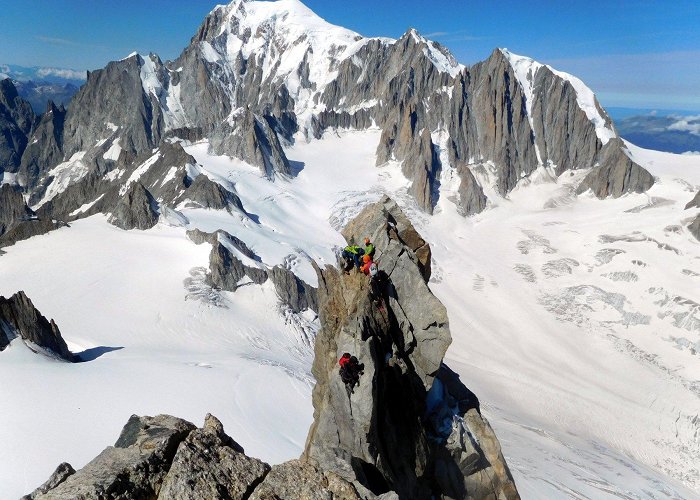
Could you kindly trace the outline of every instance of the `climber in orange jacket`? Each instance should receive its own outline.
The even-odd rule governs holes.
[[[366,253],[362,258],[363,263],[360,268],[360,271],[367,275],[370,275],[370,268],[374,263],[370,255]],[[376,263],[375,266],[376,268]]]

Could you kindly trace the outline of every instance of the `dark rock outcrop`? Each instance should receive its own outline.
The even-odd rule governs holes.
[[[27,145],[36,118],[30,104],[19,96],[17,90],[9,78],[0,80],[0,175],[4,172],[16,172],[21,162],[22,155]]]
[[[688,228],[692,235],[699,241],[700,241],[700,213],[688,226]]]
[[[684,209],[695,208],[700,208],[700,191],[698,191],[692,200],[687,203],[684,208]]]
[[[483,192],[483,188],[479,185],[470,169],[465,165],[460,165],[457,170],[460,181],[460,185],[458,189],[458,196],[457,205],[459,210],[462,215],[467,216],[476,214],[481,212],[486,208],[487,198]]]
[[[208,281],[214,286],[222,290],[235,291],[244,277],[248,277],[253,283],[262,284],[268,279],[268,274],[262,265],[260,267],[244,265],[241,259],[234,254],[238,251],[245,258],[255,261],[259,261],[259,257],[252,252],[243,241],[222,230],[211,233],[207,233],[196,229],[187,232],[188,237],[197,244],[206,242],[212,245],[209,268]]]
[[[157,224],[159,215],[158,205],[156,201],[147,189],[139,182],[134,182],[124,196],[115,207],[108,221],[115,226],[125,230],[135,229],[144,230],[150,229]]]
[[[367,278],[363,275],[343,275],[339,270],[329,267],[320,272],[319,313],[322,327],[316,338],[313,373],[318,382],[313,392],[314,418],[303,456],[325,470],[333,471],[354,484],[363,496],[379,495],[393,491],[401,498],[519,498],[494,433],[479,411],[478,400],[441,361],[451,341],[446,311],[427,286],[430,250],[393,201],[386,198],[364,210],[343,232],[347,240],[368,234],[376,246],[376,256],[386,276],[379,306],[370,299]],[[354,354],[365,368],[353,393],[347,392],[338,374],[337,360],[344,351]]]
[[[45,493],[56,488],[77,471],[68,463],[64,462],[59,465],[47,481],[30,494],[23,496],[20,500],[32,500]]]
[[[218,239],[214,244],[210,256],[210,280],[213,285],[223,290],[234,291],[240,286],[240,282],[244,277],[248,277],[251,281],[257,284],[264,283],[267,279],[267,272],[263,269],[244,265],[242,261],[223,243]]]
[[[692,222],[688,225],[688,229],[695,238],[700,241],[700,214],[698,214]],[[692,200],[685,205],[684,209],[696,208],[700,208],[700,191],[698,191]]]
[[[306,283],[298,277],[290,270],[284,267],[278,265],[269,270],[268,275],[275,286],[276,291],[282,302],[290,307],[295,312],[301,312],[308,309],[318,312],[318,302],[317,289]]]
[[[69,350],[61,335],[60,330],[53,320],[48,320],[36,309],[31,301],[24,292],[20,290],[8,299],[0,295],[0,351],[6,348],[10,341],[18,337],[22,338],[30,349],[67,361],[75,361],[74,356]]]
[[[18,180],[21,185],[32,188],[37,185],[41,177],[45,172],[48,165],[55,166],[63,160],[63,133],[66,111],[63,106],[57,106],[49,100],[46,111],[40,118],[39,122],[32,135],[32,140],[28,145],[23,153],[18,173]]]
[[[207,243],[211,244],[209,282],[217,288],[229,291],[235,291],[239,286],[240,280],[247,276],[253,283],[259,284],[263,283],[269,278],[273,283],[281,302],[289,307],[296,313],[309,309],[318,312],[317,289],[306,283],[285,267],[278,265],[269,269],[261,263],[259,257],[241,240],[222,230],[212,233],[207,233],[196,229],[187,231],[188,237],[197,244]],[[260,266],[254,266],[244,265],[241,259],[234,254],[235,250],[253,261],[260,262]]]
[[[277,136],[266,120],[262,117],[256,115],[247,107],[245,111],[232,127],[224,126],[218,129],[212,137],[210,147],[213,152],[220,155],[226,155],[243,160],[259,168],[262,174],[269,178],[274,178],[275,174],[291,175],[291,168]]]
[[[26,205],[24,198],[20,192],[8,184],[0,186],[0,237],[18,223],[34,216],[34,212]]]
[[[603,152],[600,164],[592,169],[583,180],[577,189],[577,193],[579,194],[591,189],[597,198],[611,197],[616,198],[630,192],[639,193],[647,191],[654,183],[654,178],[650,173],[632,161],[624,152],[622,142],[618,139],[613,139],[606,146]]]
[[[31,218],[27,220],[23,220],[15,223],[9,230],[0,236],[0,248],[12,245],[18,241],[24,240],[34,236],[42,235],[59,228],[68,226],[65,222],[48,218],[41,217],[39,218]]]
[[[219,184],[211,180],[205,174],[199,174],[192,182],[186,191],[182,194],[181,199],[190,201],[204,208],[221,209],[226,209],[230,210],[234,207],[244,212],[242,203],[239,197],[234,193],[227,190]]]

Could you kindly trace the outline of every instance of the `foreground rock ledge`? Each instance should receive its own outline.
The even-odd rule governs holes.
[[[318,270],[320,331],[316,339],[313,372],[317,382],[313,392],[314,419],[302,458],[272,466],[245,455],[242,447],[226,434],[217,418],[208,414],[202,428],[172,416],[132,417],[115,443],[77,473],[67,464],[62,464],[47,482],[26,498],[35,499],[230,499],[449,499],[520,499],[494,431],[480,413],[478,399],[442,361],[451,340],[446,309],[429,289],[431,250],[393,200],[386,197],[363,210],[342,232],[349,242],[358,242],[368,235],[376,246],[376,259],[386,276],[381,305],[370,298],[368,277],[360,273],[346,275],[334,267]],[[337,361],[343,352],[352,352],[365,366],[355,391],[350,394],[339,377]]]
[[[203,427],[198,429],[188,421],[166,415],[139,417],[134,415],[130,418],[115,444],[107,448],[77,473],[68,463],[61,464],[47,482],[21,500],[115,499],[134,500],[149,499],[182,500],[219,499],[272,499],[289,498],[354,500],[360,498],[352,484],[331,472],[325,472],[306,462],[294,460],[273,466],[245,455],[242,447],[226,434],[219,420],[211,415],[206,416]]]

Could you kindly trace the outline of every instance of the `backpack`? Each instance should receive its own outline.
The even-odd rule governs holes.
[[[375,277],[376,276],[378,272],[378,268],[376,263],[374,262],[373,261],[369,268],[369,273],[371,277]]]
[[[344,384],[349,385],[351,389],[358,384],[360,375],[363,371],[364,365],[359,363],[359,360],[354,356],[352,356],[348,353],[344,353],[342,357],[339,360],[340,369],[339,370],[340,377]]]
[[[341,368],[345,368],[347,366],[351,359],[351,355],[348,353],[344,353],[339,360],[339,364]]]

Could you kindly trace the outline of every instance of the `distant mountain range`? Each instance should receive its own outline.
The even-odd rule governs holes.
[[[46,111],[49,99],[59,105],[67,105],[72,97],[86,80],[86,72],[66,68],[48,67],[28,67],[9,64],[0,64],[0,80],[7,78],[12,78],[19,95],[30,103],[35,113],[40,114]]]
[[[627,110],[617,108],[621,111],[618,115],[615,110],[610,110],[610,114],[613,118],[618,134],[625,139],[643,148],[675,153],[700,152],[700,112],[693,113],[677,111]],[[628,111],[636,111],[631,116]]]

